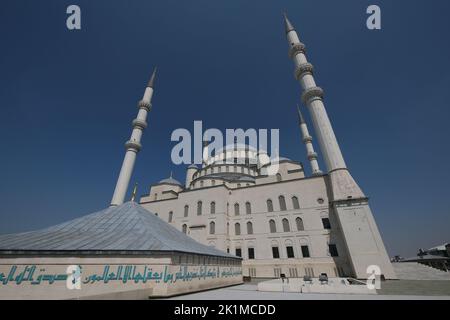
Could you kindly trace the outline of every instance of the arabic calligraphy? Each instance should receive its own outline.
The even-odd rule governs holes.
[[[168,265],[163,266],[162,271],[159,265],[158,271],[147,265],[113,265],[115,266],[105,265],[102,273],[95,273],[87,275],[83,275],[83,271],[81,271],[82,282],[85,284],[101,283],[106,284],[110,282],[117,281],[124,283],[130,282],[134,284],[151,282],[158,283],[174,283],[178,281],[191,281],[196,279],[201,280],[242,276],[242,271],[240,267],[209,266],[211,265],[193,266],[181,265],[177,272],[171,272]],[[48,273],[44,267],[38,267],[35,265],[29,265],[23,266],[23,270],[18,270],[18,265],[12,265],[8,273],[0,273],[0,284],[5,285],[12,283],[19,285],[23,283],[28,283],[32,285],[37,285],[43,283],[53,284],[59,281],[66,281],[69,275],[65,273]]]

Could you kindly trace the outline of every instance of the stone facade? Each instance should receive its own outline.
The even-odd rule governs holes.
[[[279,174],[271,176],[261,174],[262,169],[250,164],[252,155],[248,148],[239,148],[231,154],[231,163],[218,156],[205,162],[202,168],[193,171],[191,165],[188,171],[190,186],[183,188],[181,183],[172,178],[151,186],[149,194],[141,197],[140,204],[145,208],[201,243],[213,246],[221,250],[243,257],[243,275],[255,277],[278,277],[282,272],[290,277],[307,275],[318,276],[322,271],[331,276],[343,276],[352,274],[347,255],[346,249],[341,236],[341,230],[330,209],[328,195],[328,175],[305,176],[302,164],[285,158],[279,158],[275,165],[279,165]],[[248,157],[239,157],[247,151]]]

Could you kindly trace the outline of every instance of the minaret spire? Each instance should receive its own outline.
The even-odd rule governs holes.
[[[283,14],[284,17],[285,27],[286,34],[290,32],[290,31],[294,31],[295,30],[293,26],[289,20],[285,11]]]
[[[132,124],[133,130],[130,139],[125,144],[126,152],[111,202],[111,206],[121,205],[124,201],[129,184],[137,154],[142,147],[140,142],[144,129],[148,126],[146,121],[147,115],[151,109],[151,102],[153,94],[153,90],[156,74],[156,68],[155,68],[144,92],[143,98],[138,104],[139,109],[137,117],[133,120]]]
[[[323,90],[316,85],[313,75],[313,65],[308,62],[305,53],[305,46],[299,39],[296,31],[285,15],[284,17],[288,43],[290,47],[289,51],[289,55],[295,64],[295,77],[300,83],[303,90],[302,97],[303,103],[308,107],[317,137],[327,170],[334,182],[346,180],[346,183],[337,183],[333,188],[333,194],[334,200],[343,199],[350,197],[357,198],[365,196],[349,173],[329,119],[323,101]],[[332,176],[336,177],[334,180]]]
[[[387,279],[396,279],[395,274],[369,206],[367,197],[363,193],[348,171],[324,105],[323,98],[323,90],[316,85],[313,75],[313,67],[307,60],[305,54],[305,46],[300,41],[296,32],[291,24],[285,19],[287,38],[290,47],[289,54],[295,64],[295,77],[300,83],[303,90],[302,97],[303,103],[308,108],[328,173],[327,179],[329,183],[327,188],[330,192],[330,208],[335,216],[343,237],[351,268],[353,272],[353,277],[366,280],[368,267],[375,265],[380,269],[383,276]]]
[[[305,121],[300,109],[299,105],[297,103],[297,109],[299,120],[299,124],[302,135],[303,141],[306,147],[307,155],[309,161],[311,166],[312,174],[314,175],[318,175],[322,174],[321,169],[320,171],[317,159],[317,154],[314,150],[312,142],[312,138],[309,133],[306,122]]]

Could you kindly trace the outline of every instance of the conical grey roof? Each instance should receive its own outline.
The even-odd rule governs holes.
[[[204,245],[194,240],[134,202],[127,202],[119,206],[112,207],[63,223],[50,227],[41,230],[14,234],[0,235],[0,254],[23,252],[44,252],[48,253],[73,252],[105,253],[118,251],[143,252],[150,253],[150,251],[165,252],[181,252],[201,254],[214,256],[235,257],[212,247]]]

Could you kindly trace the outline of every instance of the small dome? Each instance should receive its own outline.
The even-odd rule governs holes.
[[[171,177],[164,179],[158,182],[160,183],[157,184],[169,184],[182,186],[182,184],[177,180]]]

